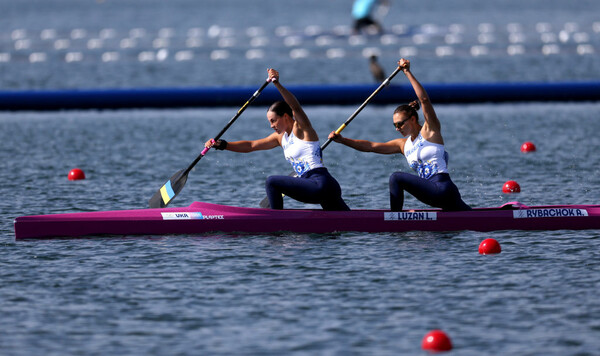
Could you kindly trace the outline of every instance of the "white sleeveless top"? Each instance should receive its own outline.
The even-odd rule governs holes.
[[[404,154],[411,168],[422,178],[428,179],[434,175],[440,173],[447,173],[448,171],[447,165],[448,155],[445,151],[444,145],[433,143],[426,140],[419,134],[413,143],[411,136],[406,140],[404,148]]]
[[[318,141],[306,141],[298,139],[294,136],[293,131],[289,136],[286,131],[282,137],[281,144],[284,152],[285,158],[292,166],[295,172],[300,176],[306,172],[316,168],[324,167],[322,159],[322,152]]]

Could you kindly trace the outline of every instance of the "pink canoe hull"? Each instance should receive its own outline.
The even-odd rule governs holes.
[[[128,236],[132,235],[201,234],[211,232],[232,232],[265,233],[284,231],[303,233],[326,233],[339,231],[374,232],[429,231],[450,231],[471,230],[475,231],[520,230],[600,229],[600,205],[560,205],[527,207],[518,203],[510,203],[498,208],[478,208],[471,211],[455,212],[444,212],[436,209],[396,212],[385,210],[356,210],[345,212],[314,210],[276,210],[228,206],[198,202],[186,207],[74,213],[17,217],[14,222],[16,239],[116,235]]]

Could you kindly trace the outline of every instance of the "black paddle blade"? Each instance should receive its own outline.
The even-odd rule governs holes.
[[[177,195],[181,191],[185,185],[187,180],[188,174],[183,174],[185,170],[180,170],[173,175],[155,194],[149,201],[149,208],[165,208]]]
[[[264,208],[266,209],[270,208],[270,203],[267,196],[259,203],[260,208]]]

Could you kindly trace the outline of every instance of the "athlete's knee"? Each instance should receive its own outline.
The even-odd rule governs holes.
[[[272,189],[280,189],[284,184],[281,178],[281,176],[268,176],[266,180],[265,185],[267,189],[271,188]]]
[[[266,186],[272,186],[275,181],[274,176],[268,176],[265,183]]]
[[[389,181],[389,186],[390,192],[394,195],[398,194],[404,191],[405,184],[406,178],[406,173],[400,172],[395,172],[390,176]]]
[[[393,184],[399,184],[405,181],[407,176],[411,176],[412,175],[407,173],[401,172],[395,172],[391,174],[389,180],[390,185]]]

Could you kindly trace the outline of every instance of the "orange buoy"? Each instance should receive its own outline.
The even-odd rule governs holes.
[[[505,183],[502,189],[503,193],[518,193],[521,191],[520,186],[516,181],[510,180],[506,182]]]
[[[69,180],[80,180],[85,179],[85,175],[83,171],[82,170],[78,168],[74,168],[69,172],[68,177]]]
[[[496,254],[501,253],[501,247],[497,240],[496,240],[492,238],[487,238],[489,239],[485,239],[480,243],[479,248],[479,253],[484,255],[489,254]]]
[[[441,330],[432,330],[423,337],[422,344],[422,349],[435,352],[450,351],[452,348],[452,344],[450,338]]]
[[[526,153],[534,152],[536,151],[536,147],[533,143],[528,141],[528,142],[523,143],[521,147],[521,152]]]

